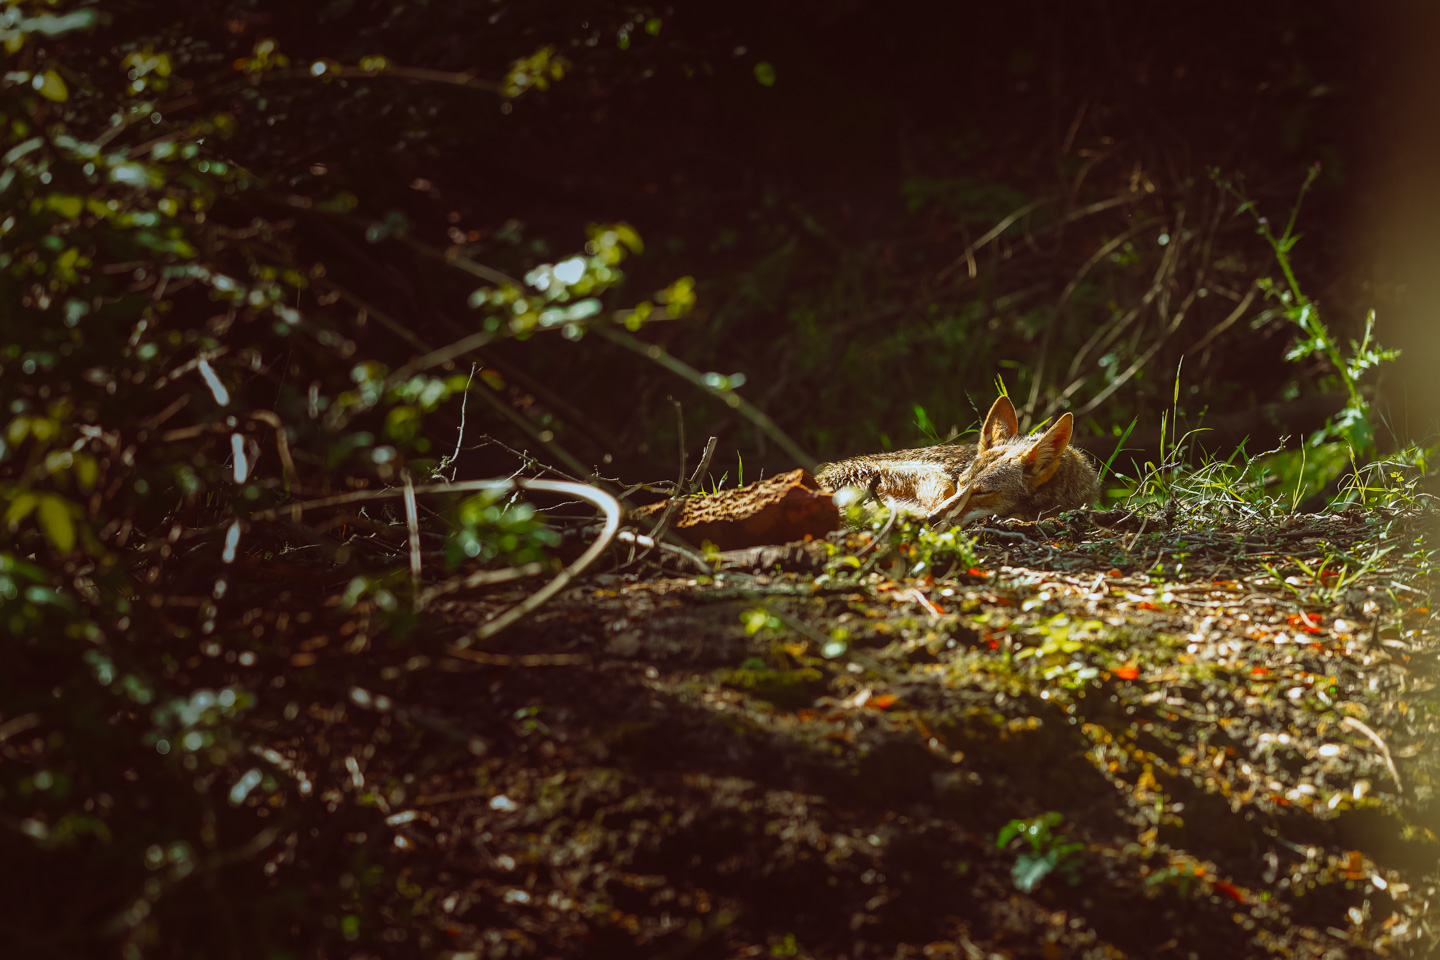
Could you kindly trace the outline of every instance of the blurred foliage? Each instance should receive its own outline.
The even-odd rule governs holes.
[[[154,33],[94,6],[7,2],[0,16],[10,66],[0,85],[0,388],[5,420],[0,436],[0,610],[6,668],[0,675],[0,858],[27,882],[0,900],[0,938],[27,956],[205,956],[237,943],[275,955],[316,954],[399,932],[422,948],[438,930],[381,818],[405,798],[405,785],[366,783],[360,769],[366,745],[330,744],[317,771],[298,768],[272,746],[298,714],[340,717],[350,704],[381,709],[363,690],[438,646],[414,633],[413,583],[403,577],[402,547],[361,511],[259,519],[261,512],[290,501],[376,488],[449,466],[427,421],[442,412],[452,440],[462,399],[507,390],[506,376],[487,366],[477,379],[455,371],[453,360],[487,343],[555,331],[572,340],[612,315],[603,298],[624,279],[620,265],[642,242],[628,225],[592,225],[583,252],[527,267],[523,282],[470,259],[471,249],[414,247],[465,286],[474,313],[450,348],[365,305],[343,282],[343,257],[309,243],[304,227],[362,234],[368,245],[409,242],[412,218],[318,177],[289,182],[236,161],[238,143],[303,98],[354,102],[332,77],[403,77],[406,69],[372,56],[351,67],[321,59],[300,70],[272,38],[238,51],[166,29]],[[484,495],[453,504],[448,565],[545,563],[558,538],[531,505]],[[511,99],[564,78],[565,60],[547,48],[493,68]],[[674,317],[694,304],[688,277],[656,295]],[[624,316],[632,328],[658,309],[645,301]],[[337,605],[324,603],[329,587],[350,579]],[[471,427],[498,414],[470,411]],[[419,77],[470,86],[471,78]]]

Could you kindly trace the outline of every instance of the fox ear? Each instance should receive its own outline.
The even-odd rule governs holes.
[[[1038,486],[1050,480],[1062,464],[1062,456],[1072,437],[1073,427],[1073,416],[1067,412],[1060,417],[1020,458],[1025,473],[1032,483]]]
[[[992,405],[981,429],[979,449],[982,452],[997,444],[1010,440],[1019,433],[1017,417],[1013,405],[1008,397],[1001,395]]]

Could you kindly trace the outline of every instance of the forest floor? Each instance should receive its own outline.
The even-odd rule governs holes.
[[[871,534],[853,531],[795,552],[810,570],[734,569],[708,577],[596,572],[496,639],[477,662],[453,659],[410,674],[404,688],[426,717],[370,759],[373,773],[411,783],[402,836],[430,866],[414,878],[444,911],[456,956],[659,957],[1426,957],[1440,945],[1437,636],[1426,541],[1435,542],[1435,514],[1351,510],[1274,522],[1137,520],[1102,528],[1092,513],[981,530],[974,567],[912,579],[904,544],[864,556],[871,569],[855,570]],[[453,601],[443,613],[457,638],[525,593]]]

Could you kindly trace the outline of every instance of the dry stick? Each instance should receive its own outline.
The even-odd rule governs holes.
[[[377,321],[425,353],[391,374],[386,381],[387,388],[421,371],[449,361],[494,339],[495,335],[485,332],[470,335],[441,348],[433,349],[384,312],[364,303],[339,287],[331,287],[347,302],[375,317]],[[477,393],[499,413],[564,464],[576,475],[586,476],[589,472],[580,461],[553,440],[546,440],[532,423],[495,397],[486,385]],[[467,383],[467,397],[472,385]]]
[[[686,463],[685,440],[683,414],[680,402],[670,398],[675,410],[677,422],[677,447],[679,466],[674,488],[658,521],[651,529],[657,541],[674,514],[679,510],[683,500],[690,492],[686,484]],[[632,563],[648,554],[653,547],[647,547],[644,553],[637,556],[632,548],[626,563]],[[633,545],[639,542],[631,539]]]
[[[648,344],[608,324],[592,326],[593,331],[630,350],[655,362],[692,383],[721,401],[751,422],[803,467],[813,473],[817,462],[792,440],[762,411],[752,405],[731,390],[722,390],[707,383],[703,375],[694,368],[675,358],[658,345]]]
[[[293,460],[284,426],[278,415],[268,410],[255,410],[250,413],[251,418],[264,422],[275,431],[277,453],[281,461],[283,474],[287,489],[299,489],[300,479]]]
[[[403,499],[405,508],[408,537],[410,574],[411,578],[412,596],[416,598],[416,610],[422,609],[419,600],[420,593],[421,559],[419,529],[414,483],[407,469],[403,476],[404,482]]]
[[[1179,249],[1179,244],[1172,244],[1167,249],[1149,287],[1138,303],[1123,315],[1100,326],[1080,348],[1072,360],[1066,376],[1074,377],[1088,355],[1094,351],[1104,349],[1150,305],[1163,289],[1165,283],[1174,269],[1175,252]]]
[[[435,83],[442,83],[499,94],[503,92],[502,85],[494,81],[479,79],[470,71],[458,72],[389,65],[380,70],[326,63],[323,73],[316,74],[313,67],[268,70],[258,75],[258,80],[269,81],[311,81],[334,78],[383,80],[389,78]]]
[[[1253,286],[1232,312],[1185,352],[1186,356],[1194,356],[1204,349],[1220,334],[1229,328],[1242,317],[1255,298],[1258,288]],[[1073,395],[1089,378],[1085,375],[1079,375],[1063,390],[1058,395],[1047,409],[1046,416],[1052,415],[1061,402]],[[1129,322],[1129,314],[1124,322]],[[1076,372],[1072,369],[1071,376]]]
[[[475,641],[488,639],[539,607],[587,568],[610,544],[618,530],[622,515],[621,504],[607,492],[588,484],[523,478],[489,479],[425,485],[412,488],[415,494],[445,493],[450,494],[484,490],[510,491],[516,488],[571,495],[593,504],[605,513],[605,525],[595,541],[580,557],[539,590],[479,628],[474,635]],[[277,520],[286,513],[296,523],[305,509],[317,509],[362,501],[386,499],[399,495],[402,491],[390,490],[360,491],[291,504],[253,514],[250,518],[252,522]],[[470,638],[463,638],[461,643],[446,650],[453,655],[465,656],[454,652],[470,642]]]
[[[1054,202],[1054,198],[1044,197],[1020,208],[998,222],[994,227],[975,242],[967,246],[963,254],[936,276],[936,282],[941,282],[951,273],[963,264],[970,264],[973,271],[974,256],[979,250],[997,238],[1016,221],[1043,206]]]
[[[685,496],[689,491],[686,485],[686,458],[683,410],[680,402],[671,398],[677,421],[677,444],[678,466],[676,485],[676,496]]]
[[[1122,374],[1114,379],[1085,405],[1075,412],[1076,418],[1087,414],[1095,409],[1139,371],[1158,351],[1179,326],[1190,306],[1198,295],[1198,289],[1190,292],[1182,303],[1168,327],[1142,356],[1134,361]]]
[[[1395,782],[1397,793],[1404,795],[1404,789],[1387,745],[1376,732],[1359,720],[1353,717],[1347,717],[1341,721],[1341,725],[1357,730],[1371,740],[1377,747],[1388,770]]]
[[[699,553],[688,547],[677,543],[660,541],[652,537],[630,531],[621,530],[616,536],[618,540],[634,544],[643,548],[647,552],[658,548],[662,552],[671,552],[683,558],[690,563],[701,573],[708,576],[714,573],[713,568]],[[646,554],[642,553],[635,559],[642,559]]]
[[[423,607],[437,597],[464,589],[470,589],[480,586],[488,586],[536,575],[544,572],[545,565],[538,561],[498,570],[485,570],[477,571],[462,579],[453,578],[422,591],[416,606]]]
[[[535,489],[558,493],[567,493],[591,503],[605,512],[605,526],[587,551],[546,585],[526,599],[479,628],[474,635],[475,640],[482,641],[491,637],[540,606],[582,572],[608,548],[619,528],[623,512],[618,501],[608,493],[594,486],[556,481],[530,480],[515,480],[522,489]],[[451,654],[469,644],[463,642],[449,648]]]
[[[500,373],[504,380],[537,397],[544,406],[557,413],[562,421],[567,421],[592,438],[600,448],[612,451],[623,448],[624,443],[599,422],[576,407],[573,402],[557,391],[555,385],[540,379],[491,350],[483,348],[475,352],[475,358],[486,367],[492,367]]]
[[[1194,356],[1207,347],[1217,337],[1240,319],[1253,301],[1258,291],[1258,287],[1252,286],[1236,308],[1221,322],[1214,327],[1187,351],[1187,355]]]
[[[434,247],[417,240],[408,233],[397,238],[406,245],[426,256],[454,266],[479,278],[500,286],[512,286],[524,290],[526,285],[500,271],[459,254],[459,248],[454,246],[444,248]]]
[[[449,481],[454,482],[458,469],[458,458],[462,448],[468,398],[478,364],[473,361],[465,390],[462,395],[462,403],[456,445],[451,457],[452,472]]]
[[[329,280],[322,281],[325,288],[368,317],[372,316],[392,333],[409,344],[416,350],[422,353],[428,353],[432,348],[409,329],[383,311],[358,296],[346,288],[340,286]]]
[[[537,427],[526,418],[501,401],[487,385],[483,385],[476,392],[485,402],[560,461],[576,475],[585,476],[590,473],[582,463],[552,439],[545,439]]]
[[[1090,103],[1090,98],[1086,97],[1081,103],[1069,127],[1059,152],[1061,159],[1069,153]]]
[[[683,503],[683,499],[694,489],[701,475],[707,470],[719,439],[712,436],[708,441],[699,463],[694,473],[687,482],[684,475],[684,458],[682,453],[680,478],[675,492],[650,532],[650,536],[656,541],[667,535],[669,525]],[[711,572],[707,564],[706,573]]]
[[[489,331],[481,331],[413,359],[394,371],[386,379],[384,386],[388,389],[422,371],[451,361],[494,340],[497,334]]]
[[[1055,329],[1060,325],[1070,300],[1089,272],[1104,259],[1136,235],[1164,221],[1164,217],[1153,217],[1134,226],[1100,247],[1079,269],[1071,278],[1062,292],[1056,304],[1054,321],[1047,326],[1041,344],[1029,395],[1023,411],[1024,425],[1028,428],[1039,401],[1039,394]],[[1053,411],[1054,403],[1045,416],[1050,416]],[[1089,346],[1088,342],[1081,350],[1082,354]]]

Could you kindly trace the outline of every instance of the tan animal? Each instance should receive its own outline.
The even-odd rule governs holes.
[[[893,507],[937,520],[963,523],[989,516],[1030,520],[1087,505],[1099,495],[1098,474],[1089,456],[1070,446],[1074,418],[1066,412],[1039,438],[1021,437],[1012,401],[1002,395],[995,401],[983,423],[978,444],[945,444],[917,449],[862,456],[823,465],[815,475],[824,488],[833,491],[852,485],[861,487]]]

